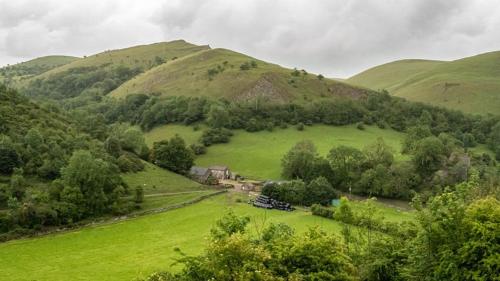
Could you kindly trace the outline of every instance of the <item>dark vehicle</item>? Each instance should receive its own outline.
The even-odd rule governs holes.
[[[283,202],[276,200],[264,195],[259,195],[253,202],[253,206],[262,208],[271,209],[276,209],[286,211],[292,211],[295,209],[289,203]]]

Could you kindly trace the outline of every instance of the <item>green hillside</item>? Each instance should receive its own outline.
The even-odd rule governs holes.
[[[351,146],[360,149],[376,141],[377,137],[383,137],[384,141],[394,149],[397,160],[406,158],[399,153],[403,134],[389,129],[384,130],[371,126],[362,131],[353,126],[334,126],[316,125],[307,128],[303,131],[299,131],[294,128],[282,129],[277,129],[272,132],[264,131],[251,133],[241,130],[234,131],[234,135],[228,144],[219,144],[208,147],[207,153],[196,158],[196,164],[201,166],[226,165],[232,170],[242,175],[256,179],[279,179],[281,172],[281,160],[288,150],[299,141],[308,140],[313,141],[321,155],[326,155],[330,149],[336,146],[343,145]],[[201,130],[195,131],[190,127],[178,125],[167,125],[156,128],[145,134],[146,141],[150,146],[152,142],[172,138],[176,133],[184,138],[188,144],[195,143],[201,135]]]
[[[137,76],[111,92],[113,97],[124,97],[130,94],[143,93],[158,93],[164,96],[197,96],[220,97],[239,100],[245,100],[258,97],[279,102],[305,100],[317,97],[340,96],[356,97],[366,92],[366,91],[332,80],[319,78],[315,75],[302,71],[283,68],[277,65],[258,60],[236,52],[224,49],[213,49],[197,52],[174,61],[170,61]]]
[[[27,79],[34,76],[39,75],[45,72],[63,65],[79,60],[79,58],[70,56],[44,56],[31,60],[13,65],[5,66],[0,69],[0,82],[8,82],[15,83],[21,80]]]
[[[395,88],[396,88],[409,77],[417,74],[423,71],[426,71],[445,62],[439,61],[410,59],[408,60],[401,60],[392,62],[371,68],[345,80],[350,83],[374,89],[385,89],[391,92]]]
[[[156,43],[148,45],[143,45],[114,50],[109,50],[86,57],[82,59],[52,70],[36,78],[44,78],[54,74],[66,71],[74,68],[103,66],[114,65],[123,65],[129,67],[141,67],[145,70],[161,63],[155,59],[158,57],[166,61],[172,60],[200,50],[209,49],[209,46],[199,46],[188,43],[183,40],[176,40],[176,41]]]
[[[122,175],[123,179],[127,184],[130,187],[142,186],[145,194],[151,194],[170,193],[194,191],[198,191],[206,189],[202,185],[183,176],[161,168],[150,163],[144,161],[145,170],[134,173],[126,173]]]
[[[128,80],[142,72],[191,53],[210,48],[206,46],[199,46],[188,43],[182,40],[137,46],[118,50],[110,50],[77,60],[25,80],[17,85],[25,95],[39,99],[48,99],[62,102],[68,99],[83,96],[79,104],[93,100],[98,96],[102,97]]]
[[[414,60],[407,60],[390,63],[375,67],[352,77],[347,80],[349,83],[375,89],[387,89],[391,94],[415,101],[423,102],[459,110],[470,113],[477,113],[484,114],[489,113],[498,114],[500,107],[500,52],[492,52],[449,62]]]

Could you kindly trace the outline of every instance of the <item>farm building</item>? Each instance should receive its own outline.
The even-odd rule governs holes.
[[[208,168],[194,166],[192,167],[191,168],[189,174],[190,174],[192,178],[198,181],[203,183],[207,181],[209,176],[210,176],[210,172]]]
[[[231,173],[228,167],[226,166],[212,166],[208,168],[211,176],[219,180],[221,180],[230,179],[231,175]]]
[[[208,168],[193,166],[190,170],[189,175],[194,179],[200,182],[205,183],[210,179],[215,179],[216,181],[221,180],[230,179],[231,177],[231,173],[228,167],[224,166],[212,166]],[[211,184],[215,184],[217,183],[213,183]]]

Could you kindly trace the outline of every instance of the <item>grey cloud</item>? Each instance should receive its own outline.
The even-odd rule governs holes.
[[[500,7],[495,0],[466,1],[428,0],[314,0],[249,0],[245,1],[223,0],[173,0],[137,2],[132,0],[90,1],[64,1],[50,0],[31,5],[34,1],[15,2],[8,0],[0,0],[0,10],[5,10],[8,16],[0,18],[0,63],[52,53],[77,54],[88,54],[107,49],[163,40],[183,39],[196,43],[231,49],[289,67],[298,67],[332,76],[348,76],[373,65],[404,58],[453,59],[486,51],[500,49]]]

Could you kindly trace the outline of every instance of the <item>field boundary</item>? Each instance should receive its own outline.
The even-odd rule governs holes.
[[[191,205],[195,204],[209,198],[229,192],[225,189],[208,194],[203,195],[193,199],[188,200],[184,202],[164,207],[157,208],[140,212],[137,212],[125,215],[119,216],[101,218],[90,222],[82,222],[73,224],[73,225],[62,228],[52,229],[29,234],[22,234],[18,235],[12,234],[12,236],[5,239],[0,238],[0,243],[21,239],[36,238],[45,236],[53,234],[60,234],[77,230],[87,227],[98,226],[112,224],[148,215],[161,213],[173,210],[178,209]]]

